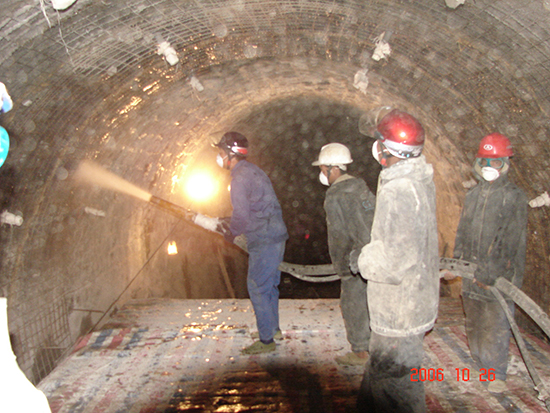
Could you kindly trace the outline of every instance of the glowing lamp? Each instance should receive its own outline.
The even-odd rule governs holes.
[[[168,243],[168,247],[167,249],[168,255],[175,255],[178,253],[177,246],[175,241],[173,241]]]

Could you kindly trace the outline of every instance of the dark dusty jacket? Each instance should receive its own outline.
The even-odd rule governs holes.
[[[250,250],[257,246],[278,243],[288,239],[288,233],[282,217],[282,211],[270,180],[260,168],[245,160],[241,160],[231,171],[231,198],[233,209],[230,226],[230,230],[235,237],[243,233],[247,239],[247,245]]]
[[[526,248],[527,213],[527,198],[523,191],[509,180],[506,174],[491,183],[481,180],[479,184],[467,192],[455,240],[454,257],[478,264],[474,278],[486,285],[493,285],[498,277],[503,277],[519,288],[522,284],[525,266]],[[471,280],[463,279],[463,295],[472,299],[495,300],[494,295],[489,291],[475,285]]]
[[[368,282],[367,290],[371,329],[382,336],[405,337],[420,334],[427,331],[433,327],[437,314],[439,299],[439,269],[438,238],[436,218],[435,186],[433,182],[433,167],[425,162],[425,156],[404,160],[380,172],[375,213],[370,243],[363,247],[358,263],[361,274]]]
[[[343,278],[352,276],[349,266],[350,262],[350,254],[352,250],[359,250],[370,241],[370,235],[376,199],[363,180],[346,174],[336,180],[327,190],[324,204],[327,220],[328,243],[331,260],[339,276]]]

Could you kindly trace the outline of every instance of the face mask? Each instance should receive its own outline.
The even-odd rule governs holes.
[[[380,163],[379,150],[378,140],[376,140],[373,145],[372,148],[372,155],[377,162]]]
[[[500,174],[498,170],[494,168],[490,167],[485,167],[481,168],[481,174],[484,180],[488,181],[489,182],[496,180],[499,176]]]
[[[319,180],[322,184],[326,186],[330,186],[328,179],[328,177],[321,171],[319,175]]]
[[[224,167],[224,160],[220,154],[218,154],[216,158],[216,162],[219,167],[222,168]]]

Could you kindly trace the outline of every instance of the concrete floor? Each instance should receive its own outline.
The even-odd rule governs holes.
[[[249,300],[153,300],[134,301],[128,304],[100,330],[82,338],[74,352],[37,386],[48,396],[52,412],[91,413],[128,412],[353,412],[363,367],[342,367],[335,363],[334,356],[348,352],[338,299],[281,300],[280,313],[284,339],[278,342],[276,353],[256,356],[241,356],[240,349],[251,343],[250,333],[255,330],[254,316]],[[438,368],[444,375],[441,380],[426,381],[426,398],[429,412],[546,412],[521,361],[515,342],[510,347],[511,360],[507,385],[509,390],[500,395],[488,393],[486,382],[479,381],[468,352],[460,299],[442,298],[437,326],[426,337],[424,345],[426,353],[423,365],[427,372]],[[540,375],[547,383],[550,376],[550,345],[530,335],[524,335]],[[470,381],[457,380],[456,369],[470,374]]]

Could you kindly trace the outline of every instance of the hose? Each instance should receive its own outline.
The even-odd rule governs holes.
[[[301,265],[282,262],[278,267],[280,271],[287,273],[303,281],[318,283],[338,281],[340,278],[336,273],[332,264],[316,265]]]
[[[525,364],[539,394],[538,398],[545,403],[546,408],[550,413],[550,395],[544,383],[539,376],[531,359],[526,345],[524,340],[509,308],[501,292],[505,294],[530,316],[545,333],[550,338],[550,318],[535,302],[517,287],[504,278],[500,277],[495,281],[494,286],[489,286],[490,290],[498,301],[502,308],[507,318]],[[478,265],[461,260],[446,258],[440,258],[440,269],[450,270],[455,275],[470,279],[474,279],[474,273]]]
[[[497,287],[491,285],[490,289],[500,304],[507,318],[521,354],[530,375],[535,385],[535,389],[539,392],[538,399],[544,402],[548,411],[550,411],[550,395],[544,383],[541,379],[530,357],[528,350],[521,334],[512,314],[505,300]],[[504,279],[500,278],[496,281]]]
[[[509,297],[529,315],[535,321],[548,337],[550,337],[550,318],[530,297],[507,280],[501,277],[495,281],[495,287]]]

